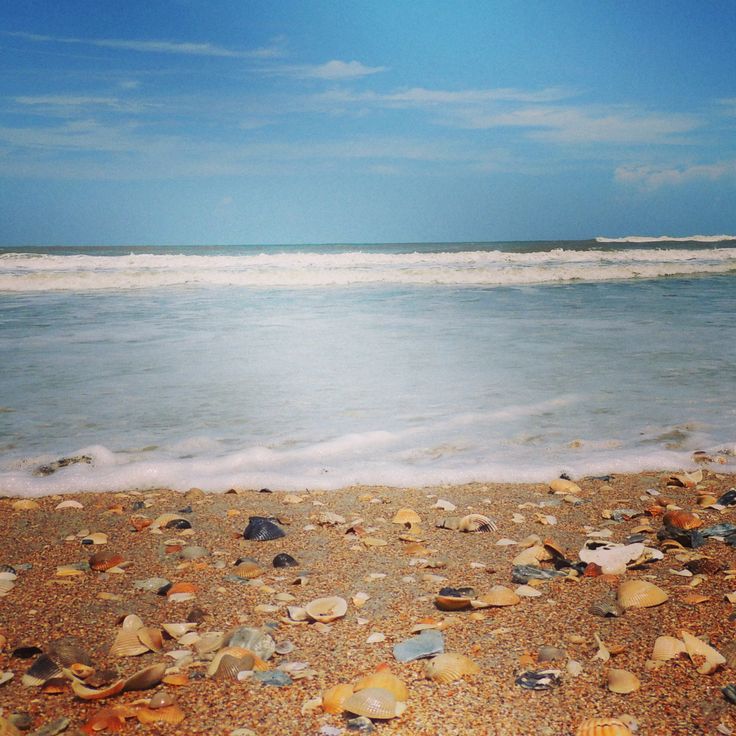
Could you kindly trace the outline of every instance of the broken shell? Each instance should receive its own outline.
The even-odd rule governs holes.
[[[512,559],[512,565],[536,565],[541,561],[551,560],[552,556],[551,554],[542,544],[535,544],[524,549]]]
[[[77,680],[72,680],[72,690],[77,697],[86,700],[95,700],[104,699],[115,695],[122,691],[126,681],[121,679],[106,687],[98,689],[88,687]]]
[[[583,490],[576,484],[568,479],[558,478],[553,480],[549,483],[549,487],[552,492],[556,494],[580,494]]]
[[[466,675],[477,674],[480,670],[479,666],[471,659],[464,655],[456,653],[443,653],[425,663],[425,673],[426,677],[434,681],[442,684],[446,684],[462,678]]]
[[[716,574],[724,569],[724,565],[716,560],[703,557],[687,561],[684,565],[685,568],[694,574]]]
[[[366,688],[347,698],[343,703],[343,710],[373,719],[390,719],[399,715],[406,709],[406,704],[397,700],[391,692],[382,688]]]
[[[49,680],[55,678],[59,677],[63,674],[61,669],[57,663],[50,657],[46,654],[41,654],[33,663],[22,677],[21,681],[23,685],[30,687],[37,687],[42,685]]]
[[[579,557],[583,562],[597,564],[601,569],[603,574],[620,574],[626,571],[627,564],[640,558],[644,552],[645,548],[643,544],[639,543],[624,545],[612,543],[597,546],[591,550],[587,543],[579,553]]]
[[[256,628],[241,626],[232,630],[224,637],[223,646],[244,648],[263,660],[267,660],[272,657],[276,649],[276,641],[266,632]]]
[[[107,543],[108,539],[107,534],[101,532],[97,532],[88,535],[82,538],[81,543],[85,545],[103,545]]]
[[[637,690],[641,687],[641,683],[639,679],[634,673],[621,669],[610,669],[607,674],[607,686],[610,691],[620,694],[628,694]]]
[[[398,510],[392,519],[392,523],[411,526],[415,526],[421,524],[421,518],[417,512],[410,508],[403,508]]]
[[[660,636],[655,641],[652,654],[652,659],[659,661],[666,661],[674,658],[687,651],[683,642],[675,637],[667,636]]]
[[[624,609],[616,600],[608,599],[602,600],[592,604],[588,611],[594,615],[606,618],[609,617],[619,617],[624,613]]]
[[[696,529],[702,527],[704,524],[703,520],[695,514],[682,510],[672,510],[664,513],[662,520],[666,526],[684,530]]]
[[[623,581],[619,586],[617,594],[618,603],[625,609],[634,608],[644,608],[656,606],[661,604],[668,600],[668,594],[660,588],[653,584],[647,581],[639,579]]]
[[[671,475],[667,479],[667,485],[671,485],[681,487],[692,488],[702,481],[703,477],[703,473],[701,469],[691,473],[683,473]]]
[[[141,642],[138,637],[138,632],[123,629],[118,632],[109,652],[111,656],[116,657],[138,656],[144,654],[149,651],[149,647]]]
[[[165,673],[167,666],[165,663],[150,665],[124,680],[123,691],[144,690],[154,687],[160,683]]]
[[[459,530],[463,532],[486,532],[495,531],[497,527],[496,522],[489,517],[481,514],[470,514],[461,518],[459,524]]]
[[[117,566],[124,562],[125,558],[121,555],[110,550],[104,550],[91,556],[88,561],[91,569],[97,571],[104,571]]]
[[[74,637],[64,637],[54,641],[48,648],[48,654],[62,665],[67,666],[79,663],[91,666],[93,663],[89,655],[80,643]]]
[[[511,606],[520,603],[521,599],[514,591],[502,585],[493,585],[488,592],[478,597],[477,601],[488,606],[496,607]],[[484,607],[482,606],[473,606],[476,607]]]
[[[244,538],[253,541],[268,541],[287,536],[285,531],[278,526],[275,519],[270,517],[251,516],[247,525],[243,533]]]
[[[424,629],[419,635],[403,641],[396,644],[393,649],[394,657],[400,662],[408,662],[442,653],[444,650],[444,638],[441,632],[435,629]]]
[[[161,625],[168,635],[174,639],[178,639],[187,633],[193,631],[199,624],[186,622],[181,623],[165,623]]]
[[[721,665],[726,663],[726,658],[714,648],[683,629],[681,636],[687,653],[691,660],[695,664],[699,664],[697,671],[701,674],[711,674],[717,670]]]
[[[633,736],[632,732],[623,721],[615,718],[592,718],[585,721],[580,724],[576,732],[576,736]]]
[[[334,714],[341,714],[344,710],[344,702],[355,693],[352,685],[348,684],[339,684],[324,691],[322,698],[322,710],[327,713]]]
[[[526,689],[537,690],[547,690],[553,687],[560,685],[562,671],[555,669],[546,669],[534,671],[532,670],[523,672],[514,679],[516,684]]]
[[[470,607],[472,602],[472,598],[465,596],[446,595],[441,593],[435,597],[435,604],[439,610],[450,611],[462,610]]]
[[[305,606],[305,610],[308,616],[314,620],[319,622],[326,623],[345,616],[347,609],[347,600],[337,596],[328,597],[315,599]]]
[[[77,662],[71,664],[69,668],[72,674],[79,679],[84,680],[90,677],[95,671],[93,667],[86,665],[82,663]]]
[[[385,689],[392,693],[397,701],[405,702],[408,698],[409,694],[408,689],[402,680],[391,672],[387,664],[380,664],[376,671],[360,679],[354,686],[354,691],[357,692],[364,689],[376,687]]]

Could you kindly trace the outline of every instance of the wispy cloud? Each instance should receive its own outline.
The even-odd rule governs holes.
[[[271,68],[266,71],[270,74],[300,78],[311,78],[329,80],[347,80],[359,78],[387,71],[386,66],[371,67],[354,60],[349,62],[338,60],[332,60],[320,65],[287,65]]]
[[[138,103],[120,99],[116,97],[73,95],[41,95],[29,96],[25,95],[12,98],[17,104],[37,108],[68,108],[76,110],[80,108],[106,108],[111,110],[129,112],[139,111],[142,106]]]
[[[52,36],[20,32],[6,32],[7,35],[35,42],[85,45],[104,48],[133,51],[144,53],[171,54],[216,57],[258,59],[265,59],[283,56],[284,39],[280,37],[276,39],[268,46],[252,49],[243,50],[233,49],[210,43],[183,42],[166,40],[157,40],[80,38]]]
[[[676,186],[699,180],[717,180],[725,177],[736,176],[736,160],[706,164],[678,166],[634,165],[629,164],[620,166],[615,170],[615,180],[621,184],[634,185],[648,189],[655,189],[666,186]]]

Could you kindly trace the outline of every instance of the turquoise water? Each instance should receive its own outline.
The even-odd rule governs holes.
[[[728,244],[667,243],[667,247],[586,243],[469,244],[243,248],[8,249],[0,258],[0,491],[31,495],[78,490],[197,486],[221,491],[231,487],[333,488],[359,482],[399,485],[498,480],[543,480],[564,470],[574,475],[689,467],[693,450],[721,451],[730,463],[736,442],[736,330],[734,324],[736,252]],[[39,465],[80,453],[93,459],[43,477],[33,474]]]

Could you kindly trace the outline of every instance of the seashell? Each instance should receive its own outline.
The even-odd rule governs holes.
[[[79,679],[84,680],[88,678],[95,672],[94,668],[88,665],[81,663],[77,662],[71,664],[69,668],[72,674]]]
[[[275,649],[275,653],[281,655],[285,655],[290,653],[294,651],[295,645],[290,640],[285,640],[277,643]]]
[[[403,641],[396,644],[393,649],[394,657],[400,662],[407,662],[440,654],[444,651],[444,638],[441,632],[435,629],[424,629],[419,635]]]
[[[177,516],[171,519],[164,524],[162,528],[171,529],[175,529],[182,530],[191,529],[192,527],[190,520],[181,516]]]
[[[561,682],[561,671],[554,669],[544,669],[535,671],[531,670],[522,673],[516,677],[515,684],[527,689],[536,690],[547,690],[559,685]]]
[[[102,545],[107,544],[108,538],[107,534],[101,532],[97,532],[88,535],[82,538],[81,543],[84,545]]]
[[[103,708],[95,713],[92,717],[87,720],[81,728],[84,733],[93,734],[106,730],[113,731],[119,731],[123,729],[126,718],[134,717],[136,712],[135,710],[126,706],[115,706],[113,707]]]
[[[226,647],[217,654],[208,668],[207,672],[208,676],[213,677],[227,678],[238,680],[238,676],[240,672],[254,669],[255,661],[255,656],[246,649],[237,647]]]
[[[551,555],[540,543],[524,549],[512,559],[512,564],[516,566],[519,565],[536,565],[541,561],[545,561],[551,559]]]
[[[78,640],[72,637],[66,637],[53,641],[48,648],[48,654],[54,659],[64,666],[69,666],[78,663],[91,666],[93,663],[89,655]]]
[[[497,525],[495,521],[489,517],[481,514],[470,514],[461,518],[459,524],[459,530],[463,532],[488,532],[497,530]]]
[[[664,525],[678,529],[687,530],[701,528],[704,524],[703,520],[695,514],[682,510],[674,510],[665,512],[662,519]]]
[[[493,585],[488,592],[478,597],[478,601],[488,606],[496,607],[511,606],[520,603],[521,599],[514,591],[502,585]],[[474,607],[484,607],[478,606],[474,605]]]
[[[165,663],[160,663],[149,666],[139,671],[128,678],[124,682],[123,691],[144,690],[154,687],[160,683],[165,673],[167,666]]]
[[[104,571],[117,566],[124,562],[125,558],[121,555],[110,550],[104,550],[91,556],[88,561],[89,563],[90,569],[97,571]]]
[[[397,700],[393,694],[387,690],[373,687],[364,689],[346,698],[342,705],[345,711],[373,719],[390,719],[399,715],[407,708],[405,703]]]
[[[162,624],[163,629],[172,639],[179,639],[187,633],[191,632],[197,627],[197,623],[184,622],[180,623],[166,623]]]
[[[343,703],[354,694],[354,689],[352,685],[348,684],[339,684],[324,691],[322,695],[322,709],[324,712],[337,715],[344,711]]]
[[[245,539],[253,541],[269,541],[286,536],[285,531],[278,526],[274,518],[257,516],[251,516],[247,525],[243,533]]]
[[[689,593],[681,598],[682,602],[688,605],[698,605],[711,599],[710,596],[694,593]]]
[[[404,525],[410,527],[421,524],[421,518],[417,512],[410,508],[403,508],[398,510],[392,519],[392,523]]]
[[[143,627],[136,632],[140,643],[146,646],[151,651],[158,652],[163,649],[163,635],[160,629],[148,627]]]
[[[694,488],[697,484],[701,482],[703,478],[703,474],[702,470],[697,470],[697,471],[690,473],[673,474],[667,478],[667,485],[688,488]]]
[[[65,500],[58,503],[54,510],[59,510],[69,508],[80,509],[84,506],[79,502],[75,500]]]
[[[696,500],[696,505],[700,507],[708,507],[716,503],[717,503],[718,499],[713,495],[709,493],[699,493]]]
[[[345,616],[347,609],[347,600],[337,596],[328,597],[315,599],[305,606],[305,610],[308,616],[314,620],[319,622],[326,623]]]
[[[223,646],[244,648],[248,650],[263,660],[269,660],[273,655],[276,648],[276,642],[268,633],[256,628],[241,626],[232,630],[225,635],[223,642]]]
[[[11,656],[16,658],[23,659],[29,659],[40,654],[42,654],[42,650],[38,647],[34,645],[29,645],[27,646],[21,646],[16,648],[11,652]]]
[[[132,631],[123,629],[118,632],[109,652],[110,656],[117,657],[138,656],[146,653],[150,650],[146,644],[142,644],[138,637],[137,631]]]
[[[169,597],[173,595],[195,593],[197,589],[193,583],[187,582],[178,582],[171,585],[166,592],[166,596]]]
[[[480,670],[479,666],[471,659],[465,655],[454,653],[443,653],[425,663],[425,673],[426,677],[441,684],[447,684],[468,675],[477,674]]]
[[[121,625],[123,630],[136,631],[143,627],[143,622],[138,615],[134,614],[130,614],[124,618]]]
[[[453,503],[445,499],[438,499],[432,507],[433,508],[437,508],[446,511],[451,512],[456,510],[457,506]]]
[[[566,654],[565,650],[557,647],[549,646],[542,646],[538,649],[537,658],[537,662],[542,662],[553,661],[565,658]]]
[[[122,691],[127,680],[121,679],[108,686],[99,689],[91,688],[76,680],[72,680],[72,690],[77,697],[86,700],[95,700],[104,699],[115,695]]]
[[[703,557],[685,562],[684,567],[692,573],[695,574],[716,574],[724,569],[724,565],[716,560]]]
[[[290,555],[286,553],[278,553],[273,559],[272,563],[273,567],[278,568],[291,567],[295,567],[299,564],[295,558]]]
[[[236,571],[239,576],[249,579],[254,579],[262,575],[264,571],[260,564],[257,561],[250,558],[242,558],[236,562]]]
[[[600,545],[596,543],[596,547],[592,549],[587,544],[579,552],[580,561],[597,564],[601,569],[603,574],[620,574],[626,571],[627,564],[640,558],[645,549],[644,544],[638,543],[623,545],[612,543]]]
[[[21,499],[13,502],[12,506],[13,510],[19,511],[26,510],[34,510],[40,508],[40,504],[32,499]]]
[[[167,692],[163,691],[160,691],[152,696],[148,704],[148,708],[161,708],[176,704],[174,696]]]
[[[636,691],[641,687],[641,683],[639,679],[635,674],[623,669],[610,669],[607,674],[607,686],[610,691],[620,694],[628,694]]]
[[[37,687],[42,685],[47,681],[51,679],[60,677],[63,673],[61,667],[50,657],[46,654],[41,654],[33,663],[22,677],[21,681],[23,685],[30,687]]]
[[[576,736],[633,736],[631,731],[624,722],[616,718],[592,718],[586,720],[580,724],[576,732]]]
[[[391,672],[389,666],[385,663],[378,666],[375,672],[368,675],[360,679],[354,686],[355,692],[368,688],[375,687],[386,689],[392,693],[397,701],[407,702],[409,694],[408,689],[402,680]]]
[[[725,665],[731,669],[736,669],[736,640],[732,640],[727,643],[721,648],[721,652],[726,659]]]
[[[698,638],[683,629],[681,635],[686,651],[693,664],[699,664],[697,671],[701,674],[711,674],[717,670],[721,665],[726,663],[726,658],[718,651]]]
[[[575,483],[569,480],[561,478],[558,478],[551,481],[549,484],[550,491],[556,494],[574,494],[576,495],[582,493],[582,489]]]
[[[686,648],[683,642],[675,637],[667,636],[659,636],[655,641],[651,659],[659,661],[666,661],[677,657],[682,653],[686,653]]]
[[[470,607],[472,602],[471,598],[467,596],[453,595],[444,595],[441,593],[435,597],[435,604],[439,610],[450,611],[462,610]]]
[[[635,608],[644,608],[656,606],[661,604],[668,600],[668,594],[664,591],[652,583],[639,579],[623,581],[619,586],[617,594],[617,601],[624,609]]]
[[[615,600],[607,599],[606,599],[593,603],[588,610],[594,615],[605,618],[612,617],[620,617],[624,612],[624,608]]]
[[[184,720],[185,714],[177,704],[158,708],[142,707],[136,710],[136,716],[141,724],[148,724],[158,722],[173,724],[175,725]]]
[[[287,606],[287,611],[288,617],[287,622],[305,622],[309,620],[309,617],[306,611],[303,607],[295,606]]]
[[[210,556],[211,552],[205,547],[194,545],[183,547],[180,553],[180,559],[189,560],[199,559]]]

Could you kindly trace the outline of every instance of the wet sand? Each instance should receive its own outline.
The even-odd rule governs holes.
[[[647,665],[656,637],[688,631],[723,651],[734,638],[733,604],[724,599],[736,586],[725,570],[736,570],[736,549],[713,537],[701,548],[665,550],[665,558],[619,576],[569,577],[541,582],[539,595],[509,607],[442,612],[433,599],[442,587],[472,587],[479,597],[497,583],[511,588],[512,559],[522,548],[495,544],[504,537],[519,542],[532,533],[556,542],[574,562],[587,537],[585,526],[612,532],[607,541],[622,542],[647,519],[655,533],[647,535],[647,545],[660,547],[661,514],[616,522],[605,518],[607,509],[656,510],[657,500],[645,492],[653,488],[684,509],[697,510],[707,525],[736,521],[736,509],[697,509],[697,492],[719,495],[736,485],[736,477],[720,474],[714,465],[695,488],[669,487],[663,473],[579,480],[582,503],[576,505],[550,493],[546,485],[477,484],[421,488],[352,487],[335,492],[271,493],[244,490],[220,495],[161,491],[71,495],[36,499],[37,509],[13,509],[14,499],[0,499],[0,562],[17,568],[16,586],[0,599],[0,633],[8,639],[0,656],[0,672],[15,673],[0,689],[2,715],[27,714],[29,733],[58,717],[70,719],[65,733],[75,733],[101,708],[146,699],[159,690],[172,693],[185,715],[181,724],[139,725],[134,717],[125,721],[121,733],[226,734],[245,728],[258,735],[346,733],[349,716],[326,714],[313,702],[328,687],[357,680],[385,662],[409,687],[408,709],[398,718],[374,723],[378,734],[468,734],[568,736],[587,717],[630,714],[643,736],[736,733],[736,706],[726,702],[720,688],[736,680],[736,672],[728,664],[706,676],[684,655],[652,669]],[[83,642],[98,670],[110,668],[124,678],[155,662],[176,663],[166,652],[184,647],[166,638],[162,651],[115,659],[108,651],[124,616],[136,613],[149,628],[186,620],[195,607],[205,614],[196,631],[226,631],[237,626],[270,626],[275,642],[292,641],[293,652],[270,658],[271,669],[292,661],[305,663],[308,676],[283,686],[206,677],[208,662],[196,659],[181,670],[189,675],[187,685],[160,684],[153,690],[120,693],[106,700],[88,701],[76,697],[67,685],[53,695],[20,682],[32,660],[10,656],[17,647],[35,645],[45,651],[54,640],[71,636]],[[446,651],[467,654],[478,663],[481,672],[449,684],[438,684],[424,677],[424,661],[398,663],[391,652],[396,643],[410,637],[412,626],[426,619],[442,622]],[[589,612],[590,605],[615,592],[622,579],[649,579],[667,592],[670,599],[656,608],[629,609],[620,617],[604,618]],[[289,605],[303,606],[315,598],[336,595],[348,600],[348,614],[326,626],[310,623],[283,623]],[[127,562],[122,573],[81,570],[77,575],[59,576],[58,567],[83,562],[102,549],[118,552]],[[133,582],[154,577],[194,584],[196,599],[179,602],[135,587]],[[243,531],[251,515],[278,517],[287,536],[266,542],[244,540]],[[487,514],[498,522],[496,531],[464,533],[435,526],[442,520],[471,513]],[[155,518],[191,506],[191,530],[135,528],[130,517]],[[561,670],[561,685],[545,691],[527,690],[514,683],[519,672],[549,667]],[[391,521],[397,509],[413,507],[423,523],[410,531],[420,537],[425,551],[408,555],[407,529]],[[637,674],[642,688],[625,696],[606,689],[606,673],[613,667]],[[724,570],[693,577],[675,575],[687,560],[700,555],[720,562]],[[262,564],[262,576],[236,583],[234,561],[247,555]],[[537,664],[538,649],[546,645],[565,650],[562,659]],[[273,568],[273,556],[286,551],[300,563],[297,568]],[[182,561],[181,549],[189,545],[205,547],[211,556]],[[615,653],[607,663],[596,657],[595,633]],[[98,531],[108,535],[107,545],[83,546],[81,537]],[[344,523],[322,524],[326,511],[344,517]],[[350,599],[359,591],[371,597],[358,609]],[[438,499],[451,500],[456,511],[433,508]],[[78,500],[84,508],[55,508],[62,500]],[[577,677],[566,670],[570,659],[583,665]],[[366,643],[372,633],[385,634],[384,642]],[[384,546],[366,546],[366,537],[386,541]],[[707,598],[697,603],[686,597],[694,592]],[[555,525],[541,523],[547,514],[556,517]]]

